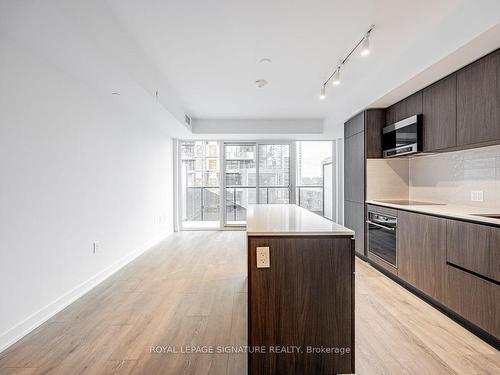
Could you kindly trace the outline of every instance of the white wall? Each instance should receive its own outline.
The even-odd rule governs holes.
[[[172,231],[173,208],[172,187],[172,140],[158,124],[163,121],[154,113],[142,114],[127,103],[124,97],[97,90],[15,41],[0,37],[0,311],[0,351],[8,345],[136,255]],[[92,251],[92,241],[99,241],[100,246],[95,256]]]

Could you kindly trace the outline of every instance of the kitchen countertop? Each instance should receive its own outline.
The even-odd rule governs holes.
[[[366,203],[368,204],[409,211],[456,219],[479,223],[480,224],[488,224],[498,226],[500,227],[500,219],[483,217],[474,215],[472,214],[500,214],[500,208],[496,209],[492,208],[483,208],[479,207],[450,204],[437,204],[433,203],[428,205],[423,204],[413,205],[405,205],[397,204],[374,200],[367,200]]]
[[[299,235],[350,236],[354,235],[354,231],[309,211],[294,204],[256,204],[248,206],[247,213],[247,235],[252,236],[282,236]]]

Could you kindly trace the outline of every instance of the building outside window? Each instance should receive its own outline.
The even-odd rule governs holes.
[[[325,207],[325,203],[331,204],[331,197],[325,198],[325,192],[331,193],[332,189],[331,185],[332,181],[330,177],[332,165],[332,141],[298,141],[296,144],[296,174],[297,178],[296,187],[296,201],[298,205],[318,214],[326,217],[331,218],[331,207]],[[326,174],[329,178],[324,178]]]

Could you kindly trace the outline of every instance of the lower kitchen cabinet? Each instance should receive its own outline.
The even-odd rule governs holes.
[[[446,288],[446,220],[436,217],[403,211],[399,211],[398,216],[397,236],[398,250],[398,275],[399,277],[437,301],[442,302],[444,299]]]
[[[447,227],[447,262],[470,271],[486,277],[490,277],[490,269],[492,265],[490,262],[490,254],[491,228],[485,225],[481,225],[453,220],[448,220]]]
[[[460,315],[464,318],[497,338],[500,338],[500,287],[494,283],[480,278],[469,273],[456,268],[452,266],[447,266],[447,294],[445,304],[452,310]]]

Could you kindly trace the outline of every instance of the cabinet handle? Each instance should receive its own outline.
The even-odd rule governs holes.
[[[372,225],[379,227],[383,229],[391,231],[395,231],[395,228],[388,227],[371,221],[367,220],[366,223]]]

